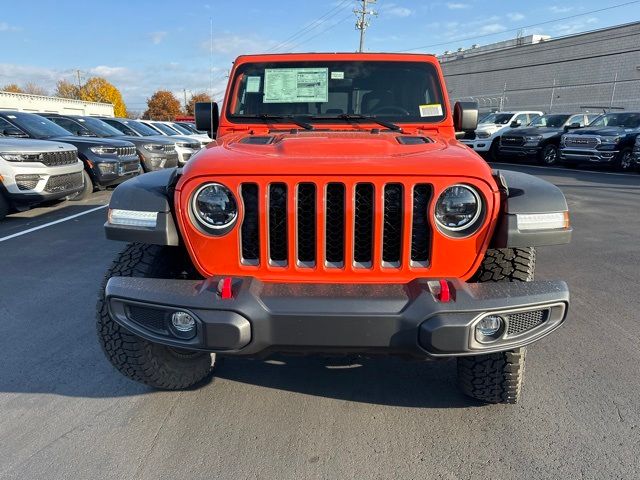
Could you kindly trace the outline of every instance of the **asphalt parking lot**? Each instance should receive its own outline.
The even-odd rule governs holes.
[[[516,406],[483,406],[461,395],[455,387],[455,362],[423,363],[389,359],[278,358],[270,361],[227,359],[218,368],[214,379],[199,389],[180,393],[157,392],[121,377],[103,357],[94,335],[94,309],[101,277],[122,244],[105,240],[102,230],[109,194],[102,191],[86,201],[42,208],[9,217],[0,227],[0,478],[114,478],[333,479],[406,478],[463,479],[640,478],[640,446],[640,298],[638,294],[640,254],[639,176],[497,164],[498,168],[517,169],[539,175],[563,188],[569,202],[575,231],[572,245],[538,249],[537,278],[567,280],[573,292],[570,318],[560,331],[529,348],[524,401]]]

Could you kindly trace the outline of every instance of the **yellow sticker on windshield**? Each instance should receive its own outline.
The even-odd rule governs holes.
[[[419,108],[421,117],[429,117],[442,116],[443,112],[441,104],[428,104],[424,105],[420,105]]]

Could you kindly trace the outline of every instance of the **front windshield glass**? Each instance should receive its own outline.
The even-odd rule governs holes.
[[[63,128],[51,121],[38,115],[18,112],[13,112],[6,117],[20,128],[28,133],[32,137],[41,139],[72,135],[69,131]]]
[[[558,128],[562,127],[565,123],[570,117],[570,115],[545,115],[537,117],[528,125],[536,127],[545,127]]]
[[[228,103],[227,117],[233,122],[254,122],[257,117],[296,116],[312,123],[327,121],[334,123],[342,115],[371,115],[391,122],[430,123],[442,121],[446,114],[439,80],[434,66],[426,62],[344,61],[311,61],[299,62],[254,63],[241,65],[235,73],[231,91],[235,93]]]
[[[101,120],[89,117],[84,118],[77,118],[76,120],[80,123],[86,128],[93,133],[99,136],[104,137],[110,137],[121,136],[122,132],[111,126]]]
[[[131,120],[126,120],[121,122],[142,136],[149,136],[160,135],[159,133],[143,123],[137,121]]]
[[[497,124],[504,125],[510,122],[510,121],[514,114],[508,113],[494,113],[487,116],[483,119],[481,123],[486,124]]]
[[[172,125],[171,123],[171,127],[179,131],[181,134],[186,135],[193,135],[193,132],[191,131],[187,128],[177,123],[173,123]]]
[[[153,122],[152,125],[159,130],[167,135],[172,136],[178,135],[178,133],[174,130],[168,126],[164,124],[156,122]]]
[[[610,113],[608,114],[602,115],[589,124],[589,126],[602,127],[606,126],[613,127],[631,128],[630,129],[640,128],[640,113]]]

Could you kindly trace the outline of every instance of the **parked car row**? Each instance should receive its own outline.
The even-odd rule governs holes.
[[[19,211],[47,201],[67,198],[78,200],[85,198],[95,190],[113,186],[141,173],[184,165],[193,155],[211,141],[208,136],[168,122],[141,121],[119,118],[105,118],[49,113],[30,113],[15,111],[0,111],[0,220],[12,211]]]
[[[640,165],[640,112],[620,112],[600,114],[582,113],[578,112],[546,114],[539,112],[497,112],[484,117],[474,134],[468,136],[460,141],[482,154],[486,154],[491,160],[510,159],[523,159],[536,161],[544,165],[551,166],[559,164],[574,165],[586,163],[610,166],[621,171],[629,171]]]

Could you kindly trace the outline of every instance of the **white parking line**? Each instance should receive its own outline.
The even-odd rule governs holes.
[[[68,221],[93,212],[106,208],[109,205],[103,205],[98,207],[54,221],[35,227],[0,238],[0,242],[6,241],[41,229],[43,229],[53,225]]]
[[[554,171],[561,171],[577,173],[590,173],[606,175],[622,176],[629,177],[633,175],[632,173],[622,173],[608,172],[574,169],[565,168],[557,167],[550,167],[537,165],[521,164],[517,163],[491,162],[491,166],[497,167],[500,165],[502,165],[533,168],[543,169],[551,173]]]

